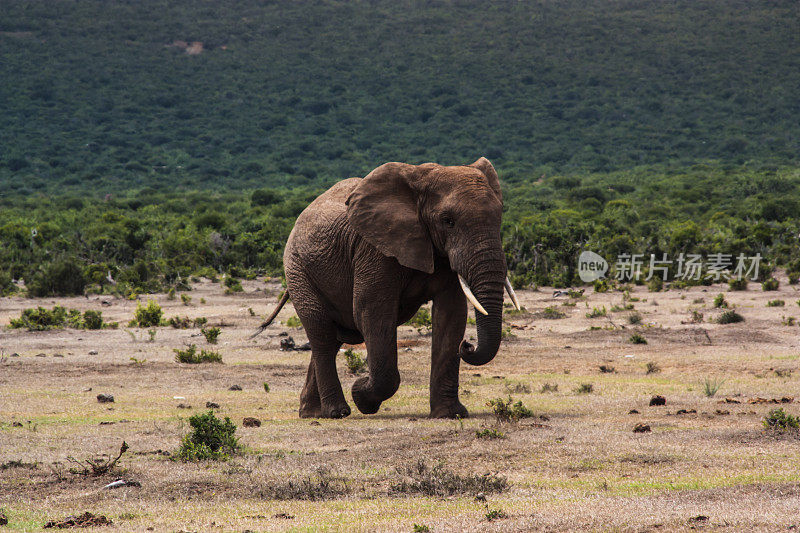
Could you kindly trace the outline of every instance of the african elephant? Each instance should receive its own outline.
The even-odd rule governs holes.
[[[300,417],[346,417],[351,412],[337,374],[335,358],[342,344],[366,343],[369,375],[356,380],[352,388],[353,401],[363,414],[372,414],[397,391],[401,380],[397,360],[397,327],[409,320],[424,303],[432,300],[432,364],[430,378],[430,417],[465,417],[469,414],[458,398],[459,359],[473,365],[483,365],[495,358],[501,339],[503,291],[505,286],[515,306],[519,305],[506,275],[507,269],[501,242],[502,195],[496,170],[485,157],[467,166],[415,165],[393,162],[379,166],[363,178],[343,179],[317,198],[300,214],[284,248],[284,267],[288,291],[259,331],[263,331],[290,296],[311,343],[312,355],[299,409]],[[476,308],[477,348],[463,339],[467,316],[467,300]]]

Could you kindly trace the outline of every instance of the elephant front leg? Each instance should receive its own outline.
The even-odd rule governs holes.
[[[460,360],[459,353],[459,346],[464,337],[467,314],[466,299],[458,284],[457,278],[453,274],[453,279],[446,290],[434,297],[432,313],[432,359],[430,381],[430,417],[435,418],[454,418],[458,416],[464,418],[468,416],[468,411],[460,402],[458,397]]]
[[[301,418],[318,418],[323,417],[323,413],[316,378],[314,360],[312,356],[309,366],[305,383],[301,393],[299,414]]]
[[[360,323],[367,349],[367,360],[369,372],[369,376],[360,378],[353,383],[352,390],[352,397],[359,411],[365,414],[373,414],[378,411],[382,402],[390,398],[398,390],[400,382],[400,376],[397,365],[396,309],[390,304],[384,309],[373,309],[362,316]]]

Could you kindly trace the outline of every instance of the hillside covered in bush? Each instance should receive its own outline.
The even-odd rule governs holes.
[[[685,164],[702,161],[797,163],[800,146],[800,21],[794,0],[746,1],[679,0],[675,2],[582,0],[486,3],[475,0],[419,2],[264,2],[253,0],[222,2],[6,0],[0,20],[0,103],[0,177],[5,185],[0,194],[72,190],[100,195],[145,186],[168,189],[282,186],[326,182],[365,173],[384,161],[460,163],[485,155],[498,166],[507,182],[526,182],[542,174],[610,171],[657,163]]]

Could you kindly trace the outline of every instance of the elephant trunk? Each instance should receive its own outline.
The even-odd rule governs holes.
[[[487,252],[480,254],[478,260],[469,262],[471,267],[464,268],[464,277],[473,293],[487,314],[475,311],[478,339],[478,348],[466,341],[462,341],[459,350],[459,355],[466,363],[477,366],[486,364],[494,358],[499,350],[502,334],[502,320],[504,285],[506,274],[506,267],[502,250],[499,246]]]

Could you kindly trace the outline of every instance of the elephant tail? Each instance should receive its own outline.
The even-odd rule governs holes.
[[[286,303],[290,298],[288,290],[286,290],[283,295],[280,299],[277,306],[267,319],[262,323],[257,331],[249,337],[251,339],[257,336],[263,332],[272,322],[276,317]]]

